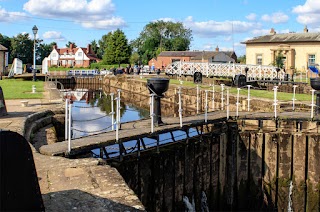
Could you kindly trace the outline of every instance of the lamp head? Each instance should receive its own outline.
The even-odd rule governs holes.
[[[32,29],[34,35],[36,35],[38,31],[38,29],[36,25],[34,25]]]

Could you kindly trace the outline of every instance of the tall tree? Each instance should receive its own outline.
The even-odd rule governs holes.
[[[112,34],[110,31],[107,35],[103,35],[101,39],[98,41],[99,47],[98,51],[97,52],[97,57],[99,58],[103,58],[104,53],[106,48],[107,48],[107,41],[108,37],[112,35]]]
[[[32,65],[33,57],[33,40],[30,39],[29,37],[30,37],[28,33],[22,34],[21,33],[11,39],[11,44],[12,50],[10,54],[10,57],[13,58],[19,58],[21,61],[22,59],[23,64],[31,63]]]
[[[166,50],[169,51],[182,51],[189,50],[190,44],[192,40],[192,31],[184,27],[182,23],[178,22],[172,22],[170,21],[166,22],[161,20],[156,22],[151,22],[145,26],[143,30],[140,34],[138,38],[131,43],[135,51],[137,51],[140,56],[142,60],[145,64],[151,59],[157,56],[161,52]]]
[[[103,59],[104,63],[109,64],[119,64],[119,67],[121,63],[128,63],[131,53],[131,49],[128,43],[128,41],[125,35],[122,30],[118,29],[112,33],[108,33],[108,34],[105,41],[106,41],[106,47],[104,52]]]
[[[76,48],[77,46],[74,42],[68,41],[68,44],[67,42],[66,47],[70,48],[70,45],[73,44],[73,48]]]
[[[94,41],[91,41],[91,48],[94,53],[98,56],[98,52],[99,48],[97,43],[96,40],[92,40]],[[101,60],[101,57],[97,57],[100,58]]]
[[[0,33],[0,44],[7,48],[8,50],[8,52],[11,52],[12,51],[11,44],[11,38],[7,36],[3,35]],[[10,54],[9,57],[9,63],[12,63],[13,59],[13,58],[10,57]]]

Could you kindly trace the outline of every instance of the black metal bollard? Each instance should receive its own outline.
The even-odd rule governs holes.
[[[163,93],[164,93],[168,90],[169,84],[169,79],[165,78],[151,78],[147,80],[147,86],[150,92],[150,94],[154,93],[155,95],[155,99],[154,112],[156,116],[154,120],[154,124],[155,126],[159,126],[164,124],[161,117],[161,98],[163,97]]]

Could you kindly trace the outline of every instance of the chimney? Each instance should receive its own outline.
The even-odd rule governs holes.
[[[87,54],[91,53],[91,44],[88,44],[87,47],[87,53],[86,51]]]
[[[270,35],[275,35],[276,33],[277,32],[273,29],[275,28],[271,28],[270,33]]]
[[[53,47],[52,45],[53,49],[57,49],[57,45],[53,45]]]
[[[304,33],[308,33],[308,29],[306,25],[304,28]]]
[[[72,50],[74,46],[73,47],[73,43],[70,43],[70,47],[69,45],[70,50]]]
[[[219,48],[218,45],[215,49],[216,52],[219,52]]]

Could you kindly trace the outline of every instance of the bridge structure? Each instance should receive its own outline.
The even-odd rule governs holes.
[[[127,155],[138,155],[142,152],[150,150],[154,150],[158,151],[161,147],[178,142],[185,142],[189,139],[194,138],[200,138],[206,135],[224,131],[227,122],[236,122],[240,123],[251,122],[256,122],[258,126],[262,127],[264,122],[271,122],[276,131],[280,127],[281,123],[293,122],[298,132],[302,129],[302,122],[306,122],[318,123],[320,119],[319,115],[315,113],[314,90],[312,93],[312,99],[311,104],[305,103],[304,110],[299,110],[297,106],[298,102],[295,98],[295,93],[293,93],[293,100],[288,103],[290,108],[281,110],[280,103],[277,99],[277,86],[275,86],[274,95],[274,100],[269,101],[268,106],[263,107],[274,107],[274,111],[264,112],[250,108],[250,94],[240,97],[239,92],[241,89],[237,87],[237,93],[231,97],[229,94],[229,88],[221,86],[221,90],[216,89],[210,90],[199,90],[199,86],[196,88],[182,90],[180,86],[178,92],[175,88],[174,94],[175,98],[172,101],[177,105],[173,107],[177,115],[166,116],[162,118],[164,124],[159,126],[154,126],[152,119],[154,114],[150,111],[150,118],[126,123],[120,123],[118,118],[113,121],[114,125],[104,127],[110,131],[98,132],[90,135],[63,141],[53,144],[45,145],[40,148],[40,153],[53,156],[65,156],[72,157],[93,151],[96,152],[97,157],[108,159],[120,159]],[[196,109],[191,115],[183,115],[183,111],[191,104],[186,102],[182,105],[183,94],[191,96],[190,91],[195,89],[196,93],[195,99],[193,104]],[[121,96],[118,88],[118,94],[113,101],[120,101]],[[117,107],[111,115],[120,111]],[[113,98],[114,93],[109,93]],[[248,86],[248,92],[250,92],[250,86]],[[151,95],[150,98],[150,103],[146,103],[151,105]],[[142,101],[147,102],[146,98]],[[70,116],[69,120],[73,120]],[[148,97],[148,94],[143,97]],[[204,95],[199,94],[203,92]],[[107,96],[109,94],[103,93]]]
[[[179,62],[174,62],[170,64],[166,67],[166,74],[170,75],[187,76],[193,76],[196,72],[200,72],[203,76],[210,77],[220,77],[233,78],[237,75],[241,74],[247,76],[247,81],[266,80],[272,80],[276,79],[281,80],[285,80],[285,71],[274,66],[255,65],[251,65],[231,63],[215,63],[193,62],[187,62],[177,61]]]

